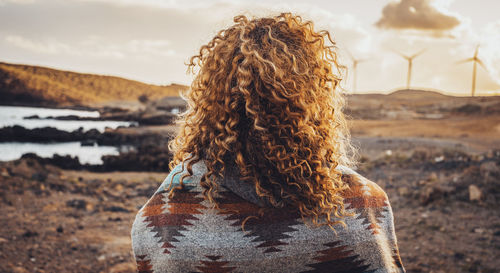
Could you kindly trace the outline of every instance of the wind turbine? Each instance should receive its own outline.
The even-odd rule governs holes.
[[[405,55],[397,51],[395,51],[397,54],[404,58],[408,61],[408,65],[407,80],[407,84],[406,88],[409,89],[410,89],[410,85],[412,72],[412,63],[413,59],[422,54],[426,49],[424,49],[410,56]]]
[[[350,52],[350,51],[346,49],[346,51],[350,57],[352,61],[353,65],[353,95],[357,90],[357,67],[359,63],[366,61],[366,59],[358,59],[354,58],[354,57]]]
[[[477,64],[478,62],[485,70],[486,68],[482,61],[477,57],[478,53],[479,45],[477,45],[473,57],[459,61],[458,64],[468,62],[473,62],[472,81],[471,96],[473,97],[475,94],[476,84]]]

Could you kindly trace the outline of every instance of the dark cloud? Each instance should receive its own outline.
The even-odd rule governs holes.
[[[445,31],[453,28],[460,24],[460,20],[456,17],[449,15],[443,13],[431,5],[432,0],[402,0],[398,2],[391,2],[384,7],[382,11],[382,17],[375,24],[378,28],[397,29],[411,29],[435,31]]]

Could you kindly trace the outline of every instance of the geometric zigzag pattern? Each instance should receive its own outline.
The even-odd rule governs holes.
[[[328,227],[308,227],[294,210],[286,209],[264,208],[244,199],[232,192],[222,188],[217,197],[218,209],[212,208],[202,195],[199,180],[205,169],[202,164],[196,163],[193,168],[194,175],[184,181],[184,189],[178,191],[169,199],[165,187],[172,180],[176,184],[182,172],[173,177],[171,173],[157,191],[138,212],[132,228],[132,243],[137,265],[138,272],[331,272],[405,272],[400,256],[394,231],[392,211],[386,193],[375,184],[351,170],[344,171],[343,179],[350,187],[343,195],[347,210],[353,215],[343,218],[348,228],[338,227],[335,232]]]

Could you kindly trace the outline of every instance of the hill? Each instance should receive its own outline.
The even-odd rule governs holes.
[[[403,89],[404,90],[398,90],[393,92],[387,95],[395,99],[417,100],[434,100],[438,99],[439,100],[444,100],[452,98],[454,96],[449,96],[435,91],[427,90]]]
[[[118,77],[79,73],[59,70],[36,66],[12,64],[0,62],[0,104],[7,105],[61,106],[72,106],[76,105],[91,106],[95,103],[101,103],[111,101],[137,101],[139,96],[144,95],[151,99],[156,99],[167,96],[178,96],[180,91],[189,88],[186,86],[175,84],[165,86],[151,85]]]

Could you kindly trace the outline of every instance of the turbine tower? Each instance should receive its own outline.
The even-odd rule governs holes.
[[[477,45],[473,57],[460,61],[457,63],[473,62],[472,78],[472,82],[471,95],[473,97],[475,95],[476,83],[477,65],[479,63],[485,70],[486,68],[482,61],[477,57],[478,53],[479,45]]]
[[[352,61],[353,65],[352,64],[353,70],[353,94],[355,94],[357,90],[357,67],[359,63],[366,61],[365,59],[357,59],[351,54],[349,50],[346,49],[346,51],[350,57]]]
[[[407,79],[407,83],[406,88],[409,89],[410,89],[410,85],[412,72],[412,63],[413,59],[422,54],[425,50],[426,49],[424,49],[410,56],[405,55],[399,52],[395,51],[397,54],[404,58],[408,61],[408,66]]]

